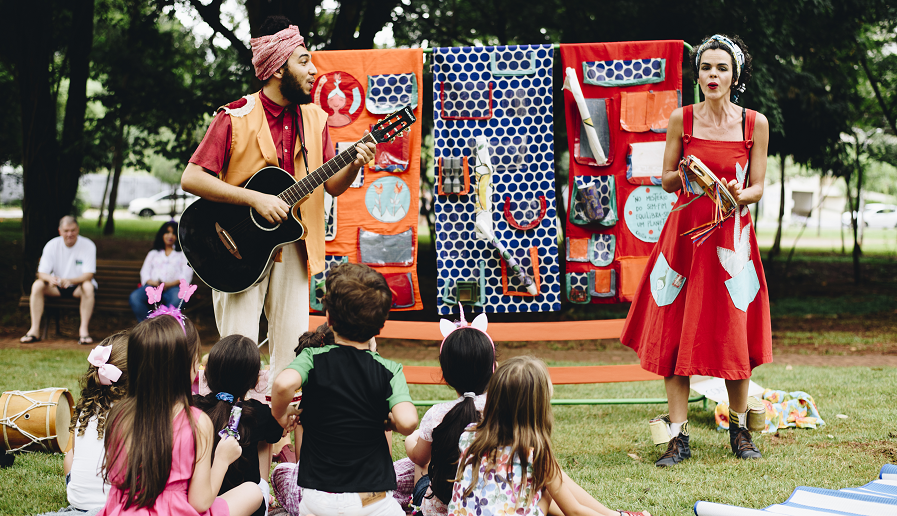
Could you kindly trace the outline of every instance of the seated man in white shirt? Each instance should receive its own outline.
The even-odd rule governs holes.
[[[79,343],[85,345],[93,344],[93,340],[89,334],[88,327],[94,306],[96,283],[94,276],[96,269],[96,246],[91,240],[79,236],[79,225],[73,216],[66,216],[60,219],[59,228],[60,236],[52,239],[44,246],[38,269],[37,278],[32,287],[30,297],[31,327],[26,334],[19,340],[23,343],[34,343],[40,340],[40,323],[43,313],[45,297],[79,298],[81,320],[79,330]]]

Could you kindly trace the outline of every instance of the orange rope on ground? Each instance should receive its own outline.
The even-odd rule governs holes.
[[[625,320],[621,319],[608,320],[572,321],[532,323],[489,323],[488,332],[495,342],[561,341],[604,339],[616,339],[620,337]],[[379,337],[401,339],[442,341],[442,336],[437,322],[396,321],[387,320]],[[309,328],[313,329],[325,322],[324,316],[309,316]]]
[[[637,363],[630,365],[590,366],[564,367],[549,367],[552,383],[556,385],[607,383],[658,380],[663,377],[642,369]],[[408,384],[416,384],[433,385],[444,384],[439,367],[423,366],[404,366],[403,370]]]

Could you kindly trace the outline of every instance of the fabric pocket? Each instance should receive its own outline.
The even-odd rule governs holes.
[[[586,238],[574,238],[566,237],[566,260],[569,262],[589,262],[589,255],[590,239]]]
[[[629,257],[622,257],[618,259],[620,274],[619,282],[620,298],[622,302],[632,301],[637,291],[640,282],[648,262],[648,257],[627,256]]]
[[[414,235],[412,227],[398,234],[386,235],[358,228],[358,262],[372,266],[409,266],[413,264],[414,250]]]
[[[348,262],[348,257],[344,256],[337,256],[327,255],[325,258],[325,270],[311,277],[309,284],[309,305],[311,309],[320,312],[324,311],[322,302],[326,291],[326,277],[332,268],[340,264]]]
[[[492,97],[493,86],[492,82],[478,81],[454,82],[442,81],[440,85],[440,117],[444,120],[487,120],[492,118],[493,114]]]
[[[609,175],[603,176],[576,176],[570,184],[571,188],[571,198],[569,214],[569,219],[572,224],[585,225],[595,223],[608,227],[614,226],[617,221],[616,197],[614,177]]]
[[[662,252],[658,256],[649,277],[651,293],[656,303],[660,307],[667,306],[675,301],[682,289],[687,278],[671,268]]]
[[[373,171],[384,171],[394,173],[401,173],[406,171],[408,166],[410,153],[410,135],[406,130],[398,134],[390,141],[380,143],[376,145],[375,156],[373,166]]]
[[[589,272],[589,294],[594,297],[601,298],[608,298],[616,296],[616,271],[613,269],[601,269],[597,270],[593,270]]]
[[[611,234],[593,234],[589,242],[589,261],[594,265],[598,267],[604,267],[610,265],[613,261],[615,249],[615,236]]]
[[[495,137],[489,139],[489,153],[494,172],[504,172],[517,170],[526,166],[526,161],[527,151],[529,147],[529,135],[518,136],[513,136]]]
[[[641,185],[662,185],[663,161],[666,143],[663,141],[656,142],[651,142],[633,143],[629,145],[629,151],[627,157],[627,165],[626,176],[629,183]]]
[[[448,195],[452,194],[463,195],[467,195],[470,191],[471,184],[467,156],[451,157],[438,158],[437,169],[437,195]]]
[[[613,99],[608,98],[604,99],[584,99],[589,112],[591,122],[607,159],[606,163],[599,163],[594,154],[588,140],[584,123],[580,118],[579,113],[574,104],[574,119],[580,119],[578,123],[574,123],[574,144],[573,153],[574,159],[578,164],[594,166],[608,166],[613,162],[614,149],[611,143],[610,129],[608,119],[608,112],[612,106]]]
[[[665,78],[665,58],[647,58],[641,59],[595,61],[583,62],[583,82],[587,84],[606,87],[620,87],[663,82]]]
[[[403,107],[409,106],[414,110],[418,104],[418,87],[416,74],[412,73],[399,74],[369,75],[366,99],[366,109],[373,114],[389,114]]]
[[[491,52],[490,57],[490,71],[493,76],[514,76],[531,75],[536,73],[536,52],[532,50],[513,50],[506,46],[504,50]]]
[[[512,202],[510,195],[506,195],[504,201],[503,212],[507,223],[512,227],[518,230],[525,231],[532,229],[538,226],[547,213],[547,201],[544,195],[540,195],[537,199],[532,199],[521,201]],[[525,223],[518,222],[521,220],[529,220]]]
[[[387,273],[383,274],[389,287],[392,292],[392,308],[407,308],[415,305],[415,300],[413,286],[412,274],[410,273]]]
[[[725,282],[725,284],[735,307],[741,311],[746,312],[749,305],[755,298],[760,289],[759,279],[752,260],[748,260],[743,269],[736,275]]]
[[[535,295],[528,292],[525,285],[514,272],[512,268],[507,265],[506,260],[500,259],[501,267],[503,295],[507,296],[530,297],[536,297],[540,295],[541,289],[541,282],[539,270],[539,261],[538,248],[534,246],[530,248],[528,252],[516,258],[521,268],[534,282],[536,294]]]
[[[591,297],[589,293],[589,273],[566,273],[567,293],[567,297],[570,302],[576,304],[587,304],[591,302]]]
[[[661,91],[621,92],[621,114],[620,123],[623,130],[630,132],[645,132],[650,131],[665,134],[670,116],[676,108],[681,106],[681,94],[679,90]]]

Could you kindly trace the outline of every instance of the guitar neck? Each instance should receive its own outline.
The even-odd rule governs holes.
[[[355,160],[357,156],[356,145],[367,143],[378,143],[370,132],[364,136],[349,148],[334,157],[320,167],[285,190],[277,196],[292,206],[312,193],[316,188],[320,186],[337,173]]]

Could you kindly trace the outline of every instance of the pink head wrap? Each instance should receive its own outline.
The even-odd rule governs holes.
[[[90,352],[88,359],[89,363],[97,368],[99,380],[102,385],[110,385],[121,377],[122,372],[119,368],[112,364],[107,363],[111,354],[111,346],[103,346],[99,345]]]
[[[295,25],[290,25],[289,27],[280,31],[275,34],[251,39],[250,42],[253,56],[252,61],[256,75],[261,80],[266,80],[272,76],[275,71],[282,67],[298,46],[304,46],[304,39]]]

